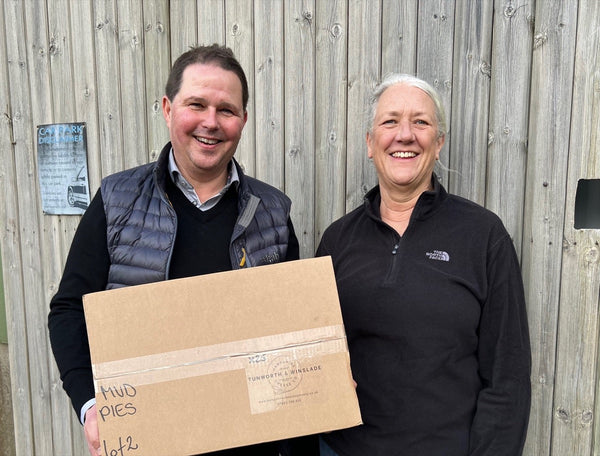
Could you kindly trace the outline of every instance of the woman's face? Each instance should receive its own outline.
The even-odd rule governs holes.
[[[420,193],[428,189],[434,166],[444,142],[444,137],[439,137],[434,104],[430,97],[421,89],[400,83],[387,88],[381,95],[378,102],[371,132],[367,134],[368,155],[374,162],[377,172],[380,186],[388,191],[412,193],[416,191]]]

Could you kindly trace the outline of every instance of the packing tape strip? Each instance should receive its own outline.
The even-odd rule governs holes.
[[[264,354],[270,357],[286,352],[297,358],[342,352],[348,350],[343,324],[310,329],[199,347],[100,363],[92,365],[96,393],[100,392],[103,386],[121,383],[126,377],[127,382],[136,385],[150,384],[239,369],[245,369],[257,361],[256,355]]]

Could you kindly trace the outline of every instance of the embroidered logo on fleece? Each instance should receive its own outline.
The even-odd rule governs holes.
[[[426,255],[429,259],[433,260],[449,262],[450,261],[450,257],[448,253],[444,251],[439,250],[435,250],[432,252],[426,252]]]

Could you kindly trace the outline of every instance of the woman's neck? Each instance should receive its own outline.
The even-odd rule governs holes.
[[[414,208],[419,198],[423,192],[429,190],[429,188],[424,188],[408,193],[400,191],[389,191],[391,190],[380,186],[381,201],[380,206],[380,212],[382,220],[396,230],[402,236],[407,228]]]

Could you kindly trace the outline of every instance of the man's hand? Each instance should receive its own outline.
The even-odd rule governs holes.
[[[102,454],[100,446],[99,434],[97,418],[97,408],[95,404],[88,409],[85,415],[84,432],[89,451],[91,456],[97,456]]]

